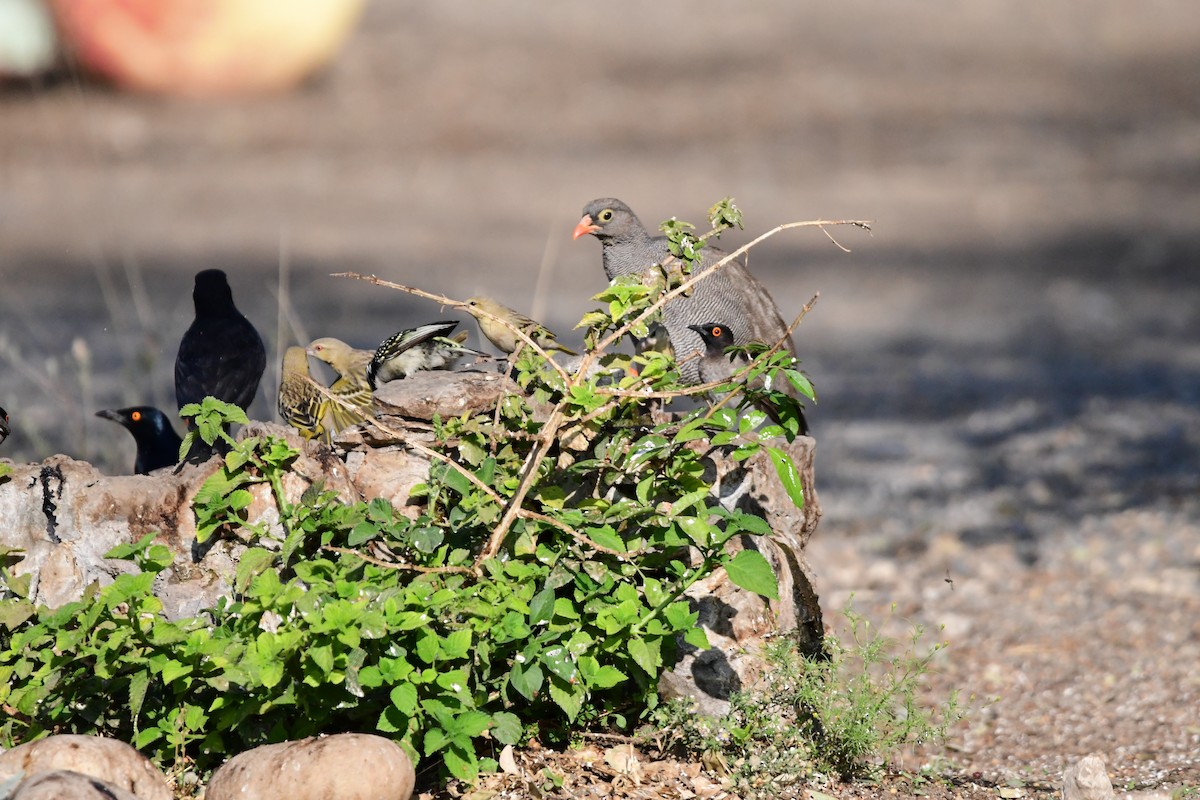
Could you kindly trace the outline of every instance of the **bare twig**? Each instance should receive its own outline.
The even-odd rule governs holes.
[[[600,545],[585,535],[562,522],[549,516],[523,508],[519,513],[520,518],[543,522],[557,528],[571,536],[586,546],[598,551],[614,556],[623,560],[627,560],[632,557],[644,554],[646,550],[620,551]]]
[[[474,570],[464,567],[449,566],[435,567],[428,567],[398,562],[387,562],[373,557],[354,549],[325,545],[319,548],[324,551],[356,556],[364,561],[384,568],[411,571],[428,574],[456,574],[475,575]]]
[[[385,280],[373,275],[365,275],[354,272],[331,273],[331,277],[342,277],[361,280],[377,285],[402,291],[437,302],[441,305],[464,310],[468,308],[468,303],[406,285]],[[469,314],[482,313],[485,317],[499,322],[513,332],[527,345],[531,347],[537,352],[557,371],[564,381],[570,380],[568,374],[525,330],[504,318],[493,314],[482,308],[475,307]]]
[[[396,437],[406,446],[431,459],[438,460],[448,465],[491,498],[499,505],[503,506],[505,501],[496,491],[481,480],[472,472],[445,454],[426,446],[407,437],[405,433],[379,421],[376,417],[371,423],[384,432]]]

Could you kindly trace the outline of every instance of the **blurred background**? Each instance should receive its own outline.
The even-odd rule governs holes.
[[[747,231],[724,239],[731,247],[783,221],[840,217],[873,220],[875,231],[831,230],[849,254],[814,229],[785,232],[754,250],[750,262],[789,317],[818,291],[822,297],[796,337],[822,402],[812,411],[823,486],[854,491],[827,494],[827,511],[860,521],[838,498],[890,492],[920,478],[913,459],[941,464],[921,491],[953,491],[961,482],[1010,483],[1012,469],[1055,470],[1035,453],[993,452],[1011,434],[1075,423],[1108,447],[1050,475],[1070,495],[1095,478],[1117,506],[1198,488],[1196,403],[1200,396],[1200,91],[1200,11],[1183,2],[1077,4],[983,0],[958,5],[764,2],[735,9],[716,2],[557,4],[518,1],[485,11],[473,3],[308,1],[308,30],[270,33],[269,11],[295,18],[289,3],[148,3],[90,0],[57,6],[68,53],[46,75],[6,79],[0,94],[0,401],[14,420],[4,456],[35,461],[61,451],[120,472],[132,461],[132,441],[94,410],[150,402],[173,411],[172,359],[191,317],[191,276],[204,267],[227,270],[240,308],[260,327],[273,352],[308,336],[335,335],[365,348],[399,328],[447,316],[430,303],[328,274],[353,269],[461,298],[483,292],[543,318],[566,335],[603,284],[598,243],[569,237],[583,205],[595,196],[618,195],[652,225],[672,215],[702,224],[709,204],[731,194],[745,211]],[[274,416],[275,357],[251,416]],[[982,508],[963,526],[995,526],[993,508]],[[267,26],[268,35],[237,37],[253,23]],[[881,464],[904,472],[877,481]]]

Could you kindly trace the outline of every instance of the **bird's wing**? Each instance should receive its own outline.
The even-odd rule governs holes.
[[[441,321],[398,332],[384,340],[375,351],[367,368],[367,380],[369,388],[376,387],[376,376],[383,364],[411,348],[434,337],[444,336],[456,327],[457,321]]]

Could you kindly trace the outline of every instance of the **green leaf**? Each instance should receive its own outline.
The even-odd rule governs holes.
[[[582,687],[573,687],[565,682],[557,680],[552,680],[549,689],[551,698],[563,711],[567,715],[568,721],[574,722],[582,708],[584,693]]]
[[[544,677],[542,670],[537,664],[525,664],[515,663],[510,671],[509,682],[514,689],[528,700],[534,700],[543,685]]]
[[[796,370],[788,369],[783,372],[791,384],[803,395],[811,400],[816,401],[815,390],[807,377]]]
[[[657,676],[661,662],[660,645],[657,640],[652,642],[644,638],[631,638],[628,642],[628,650],[637,665],[652,678]]]
[[[762,554],[755,550],[741,550],[724,565],[731,581],[737,586],[770,599],[779,600],[777,579],[770,565]]]
[[[800,477],[790,456],[781,449],[774,447],[767,447],[768,453],[783,486],[789,497],[797,508],[804,508],[804,503],[803,489]]]
[[[502,744],[516,744],[520,741],[523,731],[523,726],[519,717],[512,713],[500,711],[492,715],[491,735]]]
[[[695,627],[686,631],[684,635],[684,640],[689,644],[701,650],[706,650],[711,647],[705,630],[699,627]]]
[[[534,596],[530,602],[529,623],[530,627],[534,627],[541,623],[549,622],[553,617],[555,602],[555,593],[553,588],[547,587]]]
[[[472,640],[472,633],[470,629],[461,629],[451,633],[442,639],[440,646],[440,653],[443,658],[450,659],[461,659],[466,657],[470,651]]]
[[[416,687],[410,683],[402,683],[393,688],[389,695],[390,701],[394,707],[406,716],[410,717],[416,712],[418,696]]]
[[[541,655],[541,661],[550,672],[566,681],[574,680],[577,671],[574,661],[566,647],[560,645],[544,650]]]
[[[478,775],[478,764],[473,749],[452,743],[443,755],[443,760],[450,774],[457,779],[467,783],[473,783]]]
[[[130,715],[136,727],[146,695],[150,680],[149,672],[142,668],[129,676],[129,699]]]

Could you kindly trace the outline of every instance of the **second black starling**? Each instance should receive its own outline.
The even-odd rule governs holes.
[[[115,410],[104,410],[96,412],[96,416],[110,420],[121,425],[133,435],[137,446],[134,468],[135,474],[146,474],[156,469],[176,465],[182,441],[161,409],[149,406],[137,406]]]
[[[700,383],[712,383],[728,381],[737,371],[750,362],[747,353],[740,352],[729,353],[727,349],[737,344],[735,335],[728,325],[717,323],[706,323],[702,325],[692,325],[688,327],[700,336],[706,349],[698,361]],[[749,382],[749,387],[759,393],[754,404],[763,411],[777,424],[782,424],[782,419],[778,409],[763,393],[774,391],[781,392],[800,401],[801,395],[787,379],[781,379],[775,386],[769,378],[761,375]],[[798,435],[807,435],[809,431],[808,422],[799,408]]]
[[[217,268],[196,273],[193,296],[196,317],[182,338],[175,364],[175,386],[177,402],[180,408],[192,403],[200,403],[206,395],[247,410],[256,393],[267,362],[263,339],[247,318],[236,308],[225,273]]]
[[[6,411],[2,408],[0,408],[0,443],[4,442],[10,433],[9,419]]]

